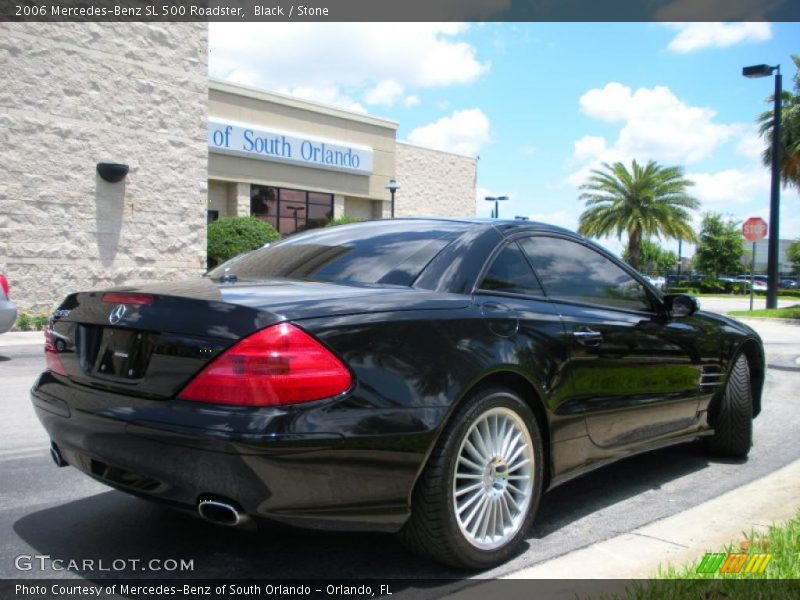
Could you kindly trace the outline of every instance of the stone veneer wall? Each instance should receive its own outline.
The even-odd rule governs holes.
[[[73,291],[103,288],[145,278],[174,279],[197,274],[205,269],[207,182],[207,25],[203,23],[1,23],[0,28],[0,166],[0,272],[9,276],[12,298],[21,310],[50,311],[65,295]],[[135,168],[125,181],[110,185],[96,174],[96,162],[123,162]]]
[[[396,143],[396,178],[400,187],[396,195],[395,212],[396,217],[413,216],[435,216],[474,217],[476,213],[475,205],[477,158],[434,150],[400,142]]]

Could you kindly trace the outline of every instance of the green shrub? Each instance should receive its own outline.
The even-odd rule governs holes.
[[[699,288],[700,292],[705,293],[726,293],[726,283],[718,280],[709,278],[699,282]]]
[[[726,292],[734,294],[749,294],[749,282],[726,282]]]
[[[359,222],[358,219],[350,216],[343,216],[330,220],[326,225],[326,227],[329,227]]]
[[[788,297],[795,298],[800,298],[800,290],[782,290],[778,289],[778,296]],[[761,296],[766,296],[766,291],[757,290],[754,295]]]
[[[688,287],[673,287],[666,290],[667,293],[676,294],[692,294],[696,291],[692,288]]]
[[[701,291],[703,281],[680,281],[681,286],[686,288],[696,293]]]
[[[271,225],[256,217],[226,217],[213,222],[208,227],[207,254],[210,263],[217,264],[239,254],[256,249],[267,243],[279,240],[281,236]]]
[[[17,330],[22,331],[30,331],[33,325],[32,320],[32,315],[25,311],[21,311],[18,315],[17,320],[15,326]]]
[[[40,313],[42,314],[35,315],[32,319],[32,325],[35,330],[40,331],[44,329],[48,322],[49,318],[48,314]]]

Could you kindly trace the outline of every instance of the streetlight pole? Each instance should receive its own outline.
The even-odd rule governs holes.
[[[780,155],[781,145],[782,91],[782,76],[780,72],[780,65],[772,66],[762,64],[743,68],[742,72],[743,76],[750,78],[764,77],[775,74],[772,143],[771,182],[769,229],[767,274],[768,278],[767,301],[766,305],[768,309],[777,308],[777,302],[779,247],[780,180],[782,160]]]
[[[490,196],[486,196],[484,201],[494,202],[494,211],[491,218],[499,219],[499,201],[506,201],[510,198],[507,196],[500,196],[496,197]]]
[[[390,191],[391,199],[391,209],[390,215],[393,220],[395,216],[395,195],[396,191],[400,189],[400,187],[395,179],[391,178],[387,184],[386,189]]]

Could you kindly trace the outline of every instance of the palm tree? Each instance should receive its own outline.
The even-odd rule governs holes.
[[[792,55],[791,57],[798,70],[794,78],[794,93],[785,89],[781,96],[782,102],[781,109],[782,113],[780,142],[781,146],[781,171],[783,183],[800,189],[800,55]],[[766,140],[768,144],[762,155],[763,162],[766,166],[770,166],[772,162],[773,120],[773,110],[769,110],[762,113],[758,118],[760,125],[760,133]],[[767,99],[772,105],[774,101],[774,94]]]
[[[584,192],[579,198],[585,201],[587,207],[579,219],[579,232],[590,237],[601,237],[614,234],[620,239],[624,231],[628,238],[627,248],[631,266],[639,270],[642,238],[653,236],[696,241],[696,234],[692,227],[690,211],[699,208],[699,202],[686,191],[694,183],[685,178],[681,167],[664,167],[651,160],[644,167],[634,160],[630,172],[624,163],[604,164],[602,169],[592,171],[587,181],[581,188]]]

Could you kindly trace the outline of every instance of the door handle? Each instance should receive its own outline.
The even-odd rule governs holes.
[[[584,329],[582,330],[577,330],[572,332],[573,337],[577,343],[585,347],[599,347],[603,340],[603,336],[601,332],[596,331],[589,329]]]

